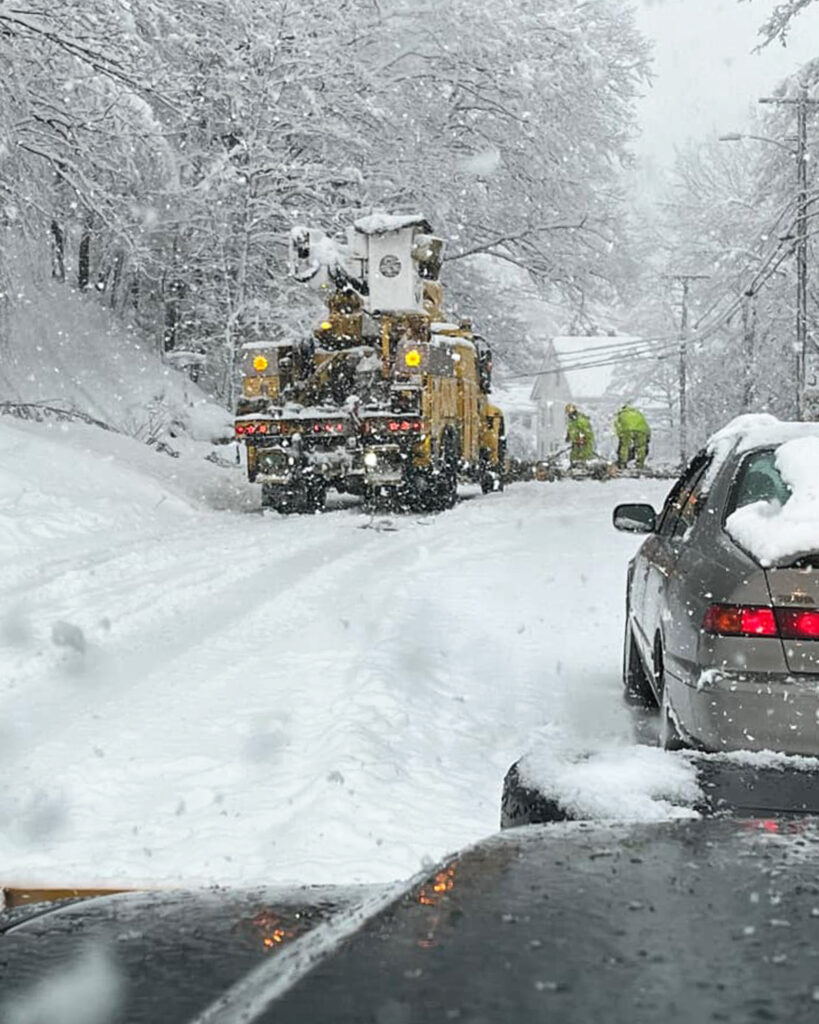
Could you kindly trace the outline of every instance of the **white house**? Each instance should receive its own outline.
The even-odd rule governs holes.
[[[626,399],[635,399],[639,396],[624,396],[621,390],[615,392],[612,387],[616,367],[624,364],[630,355],[640,352],[640,339],[630,336],[581,336],[556,336],[546,341],[544,362],[532,388],[531,397],[537,408],[536,431],[537,458],[546,458],[565,448],[566,423],[565,406],[570,402],[590,416],[595,433],[596,449],[600,455],[607,458],[614,454],[615,440],[612,428],[614,415]]]
[[[536,455],[537,427],[537,408],[531,396],[532,389],[530,381],[493,382],[490,400],[502,409],[506,426],[507,448],[509,455],[524,459],[534,459]]]

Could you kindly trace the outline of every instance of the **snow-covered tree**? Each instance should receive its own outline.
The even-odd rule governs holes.
[[[793,22],[799,13],[814,2],[814,0],[786,0],[777,4],[760,29],[760,34],[763,39],[763,46],[776,40],[784,44]]]
[[[642,286],[646,298],[642,312],[666,359],[655,372],[656,386],[673,388],[677,360],[675,334],[679,331],[681,288],[677,274],[704,275],[689,287],[688,322],[691,339],[687,347],[689,431],[694,440],[700,440],[730,417],[744,411],[769,411],[787,418],[797,414],[798,364],[795,350],[797,195],[794,107],[790,105],[773,106],[739,137],[693,144],[679,155],[654,242],[658,253]],[[815,267],[816,188],[809,184],[808,209],[809,266]],[[819,67],[808,65],[779,89],[785,97],[802,82],[815,80]],[[819,298],[809,286],[808,333],[819,338]],[[809,130],[809,168],[819,156],[819,121],[811,112]]]
[[[160,348],[203,352],[213,388],[228,400],[235,347],[249,337],[307,330],[309,299],[286,281],[285,240],[292,224],[307,221],[334,232],[373,205],[423,211],[448,240],[450,303],[478,322],[501,315],[490,288],[474,286],[483,275],[467,265],[476,256],[519,269],[550,299],[562,298],[580,311],[623,279],[623,210],[620,177],[633,124],[633,99],[646,71],[648,54],[623,0],[521,0],[449,0],[422,10],[409,0],[343,0],[332,6],[313,0],[197,0],[182,7],[167,0],[67,0],[54,11],[41,0],[0,1],[0,56],[8,65],[10,86],[0,98],[0,184],[4,228],[50,249],[53,272],[85,289],[94,288],[151,332]]]

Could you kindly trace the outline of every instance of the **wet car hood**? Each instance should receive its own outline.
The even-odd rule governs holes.
[[[521,828],[494,836],[433,871],[323,954],[316,948],[285,986],[281,976],[288,961],[321,929],[348,915],[361,893],[282,894],[128,894],[80,903],[12,927],[0,939],[0,992],[17,990],[69,959],[91,938],[111,944],[111,956],[126,978],[124,1018],[131,1022],[235,1021],[413,1024],[430,1021],[500,1022],[537,1020],[630,1022],[729,1020],[815,1020],[819,988],[819,835],[813,823],[794,818],[744,821],[718,819],[636,826],[569,823]],[[263,944],[282,923],[296,933],[270,945]],[[243,977],[250,969],[255,981],[249,989]]]
[[[50,904],[32,904],[0,913],[0,1021],[7,1021],[3,1009],[10,999],[13,1017],[15,1003],[36,991],[39,982],[75,968],[79,974],[84,957],[90,949],[100,953],[121,991],[118,1020],[172,1023],[191,1019],[239,981],[320,926],[360,905],[384,887],[318,887],[233,890],[215,888],[186,891],[123,892],[115,895]]]

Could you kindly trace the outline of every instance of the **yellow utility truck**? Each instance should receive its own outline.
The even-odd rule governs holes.
[[[314,229],[295,228],[291,237],[291,270],[295,277],[324,294],[327,317],[305,339],[249,344],[243,348],[243,384],[235,419],[236,437],[246,445],[248,477],[261,485],[262,504],[282,512],[315,511],[323,506],[328,487],[362,496],[373,507],[437,511],[455,504],[458,479],[477,481],[485,492],[502,488],[505,441],[503,414],[490,402],[491,350],[467,321],[449,322],[443,312],[439,278],[444,244],[422,217],[375,214],[357,220],[341,242]]]

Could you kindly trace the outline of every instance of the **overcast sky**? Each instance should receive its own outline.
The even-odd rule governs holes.
[[[674,148],[691,136],[701,137],[714,130],[719,134],[743,129],[750,108],[756,106],[757,97],[768,94],[780,80],[810,58],[819,56],[819,1],[794,21],[787,48],[773,43],[760,53],[752,52],[758,41],[758,28],[775,5],[775,0],[752,0],[740,3],[736,0],[635,0],[639,27],[655,44],[655,83],[638,107],[644,134],[635,149],[648,160],[667,167],[673,160]]]

